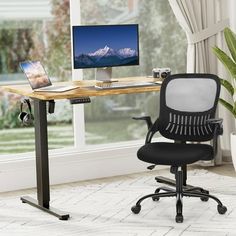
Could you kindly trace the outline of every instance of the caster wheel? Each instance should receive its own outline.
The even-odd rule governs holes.
[[[210,199],[207,197],[201,197],[201,199],[200,197],[201,201],[206,202]]]
[[[156,196],[153,196],[152,199],[154,201],[159,201],[160,197]],[[159,193],[160,191],[160,189],[156,189],[155,194]]]
[[[226,207],[222,205],[223,206],[219,205],[218,204],[217,209],[219,214],[225,214],[227,210],[227,208]]]
[[[155,196],[151,198],[153,199],[151,200],[155,201],[159,201],[160,197]]]
[[[156,202],[160,200],[160,197],[152,197],[152,199],[155,203]]]
[[[201,197],[201,199],[200,197],[201,201],[206,202],[209,200],[209,197]],[[203,190],[202,193],[207,194],[209,194],[209,191]]]
[[[176,215],[176,219],[175,217],[176,223],[182,223],[183,221],[183,215]]]
[[[141,210],[141,205],[136,205],[132,207],[131,210],[134,214],[138,214]]]

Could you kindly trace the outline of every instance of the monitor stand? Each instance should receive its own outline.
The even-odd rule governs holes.
[[[97,68],[95,73],[95,77],[96,81],[111,81],[112,77],[112,67],[107,67],[103,68]]]

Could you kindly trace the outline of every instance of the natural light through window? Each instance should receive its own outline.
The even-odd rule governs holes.
[[[152,74],[152,68],[159,67],[171,67],[172,73],[185,72],[186,64],[186,49],[187,45],[184,33],[178,24],[169,5],[168,1],[144,0],[118,0],[114,1],[102,0],[89,0],[91,1],[81,0],[81,25],[132,24],[139,24],[139,40],[140,66],[131,66],[113,67],[113,78],[119,78],[133,76],[147,76]],[[158,115],[158,109],[159,93],[143,93],[143,94],[97,97],[93,99],[91,104],[85,106],[85,139],[87,145],[111,143],[144,139],[146,131],[146,125],[140,121],[136,122],[131,119],[134,116],[149,115],[156,119]],[[94,79],[95,73],[95,69],[83,69],[83,75],[84,79]]]
[[[61,1],[45,0],[28,2],[15,1],[14,5],[4,0],[0,5],[0,43],[1,47],[0,54],[0,85],[20,83],[28,83],[25,77],[19,67],[19,62],[27,60],[37,60],[41,61],[52,80],[53,81],[60,81],[71,80],[71,57],[70,26],[69,1]],[[34,137],[34,126],[28,127],[22,125],[18,118],[20,111],[20,102],[22,97],[11,93],[7,93],[0,89],[0,154],[13,154],[31,152],[35,150]],[[73,147],[74,143],[74,136],[72,122],[72,108],[67,101],[58,101],[56,104],[56,112],[48,116],[48,121],[49,149],[55,149],[69,147]],[[27,113],[27,106],[23,108]]]

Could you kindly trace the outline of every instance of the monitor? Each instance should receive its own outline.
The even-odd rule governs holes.
[[[126,66],[139,65],[139,45],[138,28],[138,24],[125,24],[121,25],[99,25],[77,26],[73,26],[73,53],[74,69],[93,68],[109,67],[122,66]]]

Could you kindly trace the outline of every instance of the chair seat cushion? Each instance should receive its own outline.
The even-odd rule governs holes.
[[[209,160],[213,159],[213,150],[212,146],[205,144],[184,144],[174,143],[158,142],[153,143],[149,143],[141,147],[138,151],[137,155],[139,159],[145,162],[156,164],[165,165],[180,166],[186,164],[190,164],[196,162],[200,160]]]

